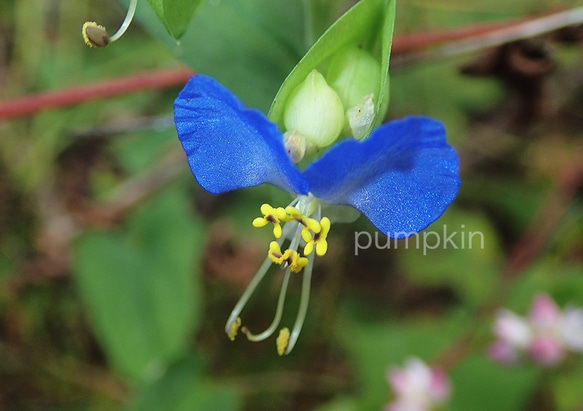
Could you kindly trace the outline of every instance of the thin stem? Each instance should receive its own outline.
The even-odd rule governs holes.
[[[311,279],[314,261],[315,259],[315,252],[308,257],[308,263],[304,270],[301,293],[300,303],[296,320],[292,332],[291,331],[289,342],[284,354],[287,355],[292,351],[296,343],[304,323],[309,303],[311,287]],[[318,205],[315,217],[320,221],[321,213],[321,207],[319,203]]]
[[[120,38],[125,32],[131,23],[133,19],[137,5],[138,0],[131,0],[126,16],[122,24],[115,34],[109,37],[109,42],[113,42]]]
[[[302,328],[307,312],[309,302],[311,283],[311,278],[314,260],[314,256],[313,254],[309,256],[308,265],[304,268],[300,304],[294,326],[289,339],[288,345],[284,354],[287,355],[292,351],[296,343]]]
[[[285,298],[289,281],[291,271],[290,268],[287,268],[281,288],[276,309],[276,313],[272,322],[268,328],[263,332],[258,334],[254,334],[247,330],[245,333],[248,339],[255,342],[264,340],[272,335],[278,327],[281,320],[282,315],[285,303]]]
[[[248,329],[244,332],[249,340],[254,341],[261,341],[267,338],[273,334],[279,325],[285,304],[285,298],[287,293],[287,289],[291,272],[290,268],[288,267],[285,273],[279,296],[275,315],[273,320],[269,327],[266,330],[259,334],[253,334]],[[290,249],[295,250],[298,246],[300,235],[300,231],[302,227],[299,223],[295,222],[291,223],[296,226],[296,230],[291,242]]]
[[[272,261],[267,257],[252,280],[239,299],[231,313],[226,323],[225,331],[228,335],[230,333],[231,327],[239,316],[241,312],[253,293],[268,271],[272,263]]]

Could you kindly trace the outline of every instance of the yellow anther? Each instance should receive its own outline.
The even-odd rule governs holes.
[[[260,209],[264,217],[259,217],[254,219],[252,223],[254,227],[262,227],[270,223],[274,224],[273,233],[276,238],[280,238],[282,234],[282,230],[281,226],[280,221],[286,221],[287,214],[282,207],[274,208],[268,204],[263,204]]]
[[[252,223],[253,226],[258,228],[263,227],[269,223],[266,218],[262,217],[258,217],[254,219]]]
[[[278,264],[282,264],[284,260],[283,258],[283,254],[279,245],[276,241],[272,241],[270,244],[269,249],[268,256],[274,263]]]
[[[228,334],[228,338],[232,341],[234,341],[236,336],[241,325],[241,319],[240,317],[236,317],[238,318],[231,324],[230,329]]]
[[[301,271],[308,263],[308,259],[300,256],[298,252],[288,249],[282,253],[281,249],[279,245],[276,241],[272,241],[269,248],[268,257],[275,263],[281,265],[285,263],[289,265],[291,271],[297,273]]]
[[[279,219],[281,219],[285,218],[286,214],[286,213],[283,207],[274,208],[268,204],[263,204],[260,209],[262,213],[265,216],[269,215],[273,215]]]
[[[331,222],[327,217],[323,217],[320,222],[321,230],[319,234],[317,243],[316,248],[316,253],[318,256],[322,256],[326,254],[328,245],[327,242],[327,236],[330,230],[331,226]]]
[[[279,334],[276,340],[277,351],[280,356],[283,356],[289,344],[290,337],[290,333],[289,329],[286,327],[282,329],[281,329]]]
[[[320,225],[318,221],[314,219],[304,216],[299,210],[294,207],[288,206],[284,211],[288,214],[290,218],[297,221],[304,226],[301,233],[302,237],[306,243],[307,242],[311,241],[312,237],[310,231],[317,233],[321,230]]]
[[[99,48],[107,46],[109,42],[109,37],[104,26],[99,25],[95,22],[85,22],[82,27],[82,33],[85,44],[90,47],[95,48]]]
[[[299,273],[308,263],[308,259],[305,257],[300,257],[300,255],[296,252],[291,250],[291,254],[287,261],[288,261],[290,268],[291,272]]]
[[[321,230],[317,233],[314,234],[313,238],[307,241],[306,245],[304,249],[304,255],[310,255],[314,248],[316,248],[316,253],[318,256],[322,256],[326,254],[328,245],[326,239],[329,232],[331,226],[331,222],[327,217],[323,217],[319,224],[320,224]]]
[[[312,236],[311,232],[312,230],[315,234],[319,233],[321,229],[320,224],[317,220],[309,218],[304,217],[304,219],[301,223],[305,226],[302,230],[301,235],[305,242],[307,243],[312,240]]]
[[[321,228],[320,223],[316,220],[311,218],[307,218],[307,216],[304,221],[304,222],[306,226],[307,227],[315,233],[316,233],[320,232]]]

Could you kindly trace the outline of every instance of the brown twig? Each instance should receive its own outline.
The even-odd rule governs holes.
[[[395,67],[413,64],[421,61],[436,60],[482,50],[519,40],[545,34],[569,26],[583,23],[583,7],[572,9],[516,23],[510,23],[491,30],[476,31],[476,35],[449,42],[444,45],[427,50],[423,50],[407,54],[394,56],[391,61],[391,67]],[[399,43],[399,39],[395,39],[395,43]]]
[[[436,46],[440,44],[471,38],[514,26],[533,19],[533,17],[501,22],[494,22],[474,24],[451,29],[409,33],[396,35],[393,40],[392,47],[392,53],[397,54],[408,53]]]

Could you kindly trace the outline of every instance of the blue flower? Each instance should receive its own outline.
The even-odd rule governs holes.
[[[402,238],[420,231],[439,218],[456,196],[460,182],[458,175],[458,158],[454,149],[446,143],[445,129],[440,122],[426,117],[413,116],[378,126],[366,140],[345,139],[334,145],[302,171],[289,159],[283,141],[283,133],[261,112],[247,108],[229,91],[212,78],[199,74],[191,79],[176,99],[174,107],[176,128],[193,174],[203,188],[214,194],[269,183],[298,197],[287,208],[261,207],[264,217],[254,220],[255,227],[273,222],[278,247],[270,248],[266,261],[240,302],[227,322],[226,332],[232,337],[240,323],[238,316],[246,302],[272,262],[280,263],[288,275],[292,266],[304,271],[304,284],[309,281],[313,259],[312,249],[326,240],[320,231],[329,231],[329,220],[321,217],[320,204],[350,205],[362,213],[383,233],[393,238]],[[303,289],[298,318],[291,334],[285,328],[278,339],[278,352],[288,354],[295,343],[305,315]],[[259,339],[272,334],[278,326],[287,282],[285,278],[274,322],[265,333],[256,335],[243,328],[249,339]],[[297,251],[302,241],[308,246],[303,257]],[[286,251],[278,250],[285,241],[292,243]],[[295,263],[307,257],[300,267]],[[287,223],[281,231],[280,223]]]

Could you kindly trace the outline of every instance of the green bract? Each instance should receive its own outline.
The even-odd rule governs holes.
[[[187,29],[191,21],[200,7],[204,4],[205,0],[148,0],[160,20],[164,25],[169,34],[176,40],[180,39]]]
[[[388,106],[388,70],[395,12],[395,0],[361,0],[334,23],[315,43],[287,77],[278,92],[269,112],[269,118],[284,129],[285,123],[285,111],[289,100],[297,87],[308,75],[314,69],[325,72],[339,54],[350,48],[361,48],[374,57],[381,64],[377,74],[378,80],[374,82],[373,101],[374,113],[372,122],[361,133],[362,137],[366,137],[376,125],[380,124]],[[356,104],[361,104],[360,98]]]

